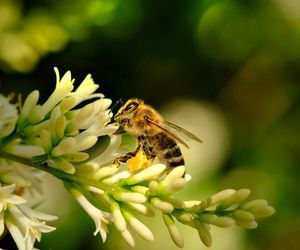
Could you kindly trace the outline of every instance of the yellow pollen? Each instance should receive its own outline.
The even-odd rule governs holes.
[[[29,227],[30,229],[31,234],[35,237],[35,240],[36,238],[38,242],[39,240],[40,242],[41,238],[38,234],[36,230],[31,226]]]
[[[148,160],[145,154],[142,150],[139,150],[137,154],[132,158],[127,161],[128,167],[128,168],[131,172],[135,172],[149,167],[151,165],[152,161],[152,159],[150,160]]]

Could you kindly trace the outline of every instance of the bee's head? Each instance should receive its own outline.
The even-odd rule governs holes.
[[[140,105],[143,104],[143,100],[142,100],[135,98],[131,98],[119,109],[117,113],[114,117],[114,120],[120,124],[120,125],[124,125],[132,119],[134,114]]]

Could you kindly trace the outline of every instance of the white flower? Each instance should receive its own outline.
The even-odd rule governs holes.
[[[73,106],[73,107],[85,100],[99,97],[102,98],[104,97],[103,94],[98,93],[92,94],[98,89],[99,85],[97,84],[95,84],[90,74],[89,73],[76,90],[75,92],[71,92],[68,96],[76,98],[75,99]]]
[[[34,190],[41,194],[43,193],[42,186],[42,177],[43,177],[45,173],[41,171],[31,167],[26,166],[25,168],[24,165],[15,163],[12,167],[12,171],[17,175],[21,177],[31,184],[26,186],[31,192]]]
[[[17,110],[15,106],[15,105],[9,103],[9,100],[2,95],[0,95],[0,138],[7,136],[12,133],[15,127],[18,117]]]
[[[70,191],[82,207],[94,221],[96,228],[96,229],[94,233],[95,236],[99,232],[102,238],[103,242],[105,242],[107,237],[107,233],[108,229],[107,230],[107,225],[112,219],[112,218],[111,214],[102,211],[91,204],[85,197],[81,192],[74,188],[71,188]]]
[[[17,195],[13,194],[13,193],[15,190],[16,185],[14,184],[10,184],[12,185],[8,185],[0,186],[0,212],[7,209],[7,208],[9,204],[16,205],[24,203],[26,203],[26,200],[23,198]]]
[[[33,247],[35,240],[40,241],[42,233],[52,232],[56,228],[46,225],[45,221],[48,220],[48,221],[56,219],[56,216],[52,216],[38,212],[30,208],[25,204],[21,206],[10,206],[8,210],[7,214],[5,218],[5,224],[13,238],[15,242],[20,250],[29,250],[33,249]]]
[[[110,120],[112,116],[112,115],[108,110],[108,109],[112,102],[110,99],[104,98],[102,98],[88,104],[81,108],[76,110],[72,110],[72,113],[74,117],[72,120],[77,128],[80,129],[87,129],[91,127],[95,124],[98,124],[98,126],[102,127],[106,125]]]
[[[23,104],[23,106],[19,116],[18,123],[18,124],[23,123],[27,118],[28,120],[29,116],[37,104],[39,97],[39,91],[37,90],[35,90],[28,95]]]
[[[60,79],[59,72],[57,68],[56,67],[54,68],[56,75],[56,86],[54,91],[48,99],[44,104],[40,106],[36,106],[35,112],[36,120],[37,121],[44,117],[47,114],[60,102],[71,92],[74,86],[73,87],[74,80],[72,80],[70,71],[66,72],[64,76]]]
[[[120,136],[114,135],[113,134],[110,138],[110,140],[109,144],[105,150],[105,151],[101,153],[98,157],[94,158],[92,161],[96,163],[100,166],[104,166],[111,163],[112,162],[120,155],[125,152],[121,152],[119,149],[122,141]]]
[[[20,250],[31,250],[33,246],[36,239],[39,241],[41,238],[41,234],[45,232],[50,232],[56,229],[45,224],[45,221],[55,220],[57,216],[53,216],[38,212],[30,208],[26,203],[27,201],[23,198],[13,193],[15,190],[15,185],[13,184],[11,185],[0,186],[0,235],[4,232],[4,223],[12,236],[17,245]]]

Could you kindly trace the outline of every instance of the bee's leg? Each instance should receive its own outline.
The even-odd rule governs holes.
[[[153,153],[153,149],[146,144],[143,144],[143,150],[148,160],[153,160],[156,156],[154,152]]]
[[[122,155],[118,157],[114,160],[114,163],[125,163],[130,159],[135,156],[134,152],[130,152],[124,155]]]
[[[119,165],[121,163],[126,163],[127,161],[135,156],[139,150],[141,146],[140,144],[134,152],[128,152],[127,154],[123,155],[122,155],[118,157],[114,160],[114,164],[118,164]]]

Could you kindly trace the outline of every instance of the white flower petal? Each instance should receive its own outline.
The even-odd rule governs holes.
[[[10,218],[8,218],[5,220],[5,224],[14,240],[19,250],[27,250],[24,239],[24,236],[21,231],[19,227],[16,226]]]
[[[88,135],[81,133],[75,137],[76,143],[75,151],[83,151],[88,149],[92,147],[96,143],[98,139],[97,136],[93,135]]]
[[[67,153],[75,152],[76,146],[76,139],[73,137],[67,137],[63,139],[56,147],[52,149],[52,153],[51,151],[52,156],[57,157]]]
[[[5,185],[0,187],[0,193],[2,193],[6,196],[10,195],[15,189],[16,185],[14,184],[10,184],[12,185]]]
[[[29,218],[34,219],[34,218],[45,221],[50,221],[57,220],[58,217],[53,215],[51,215],[44,213],[38,211],[33,209],[26,205],[20,205],[19,207],[25,215],[27,215]]]
[[[17,195],[10,195],[8,199],[7,197],[7,202],[11,203],[12,204],[16,204],[14,205],[25,203],[27,202],[27,200]]]
[[[71,188],[70,191],[73,194],[77,201],[94,221],[96,229],[94,233],[95,236],[98,232],[100,232],[103,242],[106,240],[106,236],[108,220],[111,220],[111,215],[108,213],[103,212],[91,204],[81,192],[74,188]]]
[[[61,80],[59,80],[59,73],[57,68],[55,68],[56,77],[57,77],[56,87],[54,91],[45,103],[37,109],[37,113],[40,118],[44,117],[47,113],[48,113],[61,101],[72,91],[73,87],[73,82],[71,78],[71,74],[70,71],[66,72],[64,76],[63,76]]]

